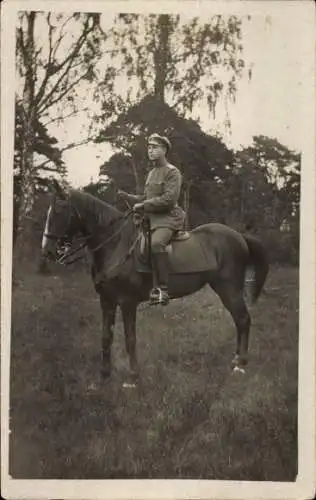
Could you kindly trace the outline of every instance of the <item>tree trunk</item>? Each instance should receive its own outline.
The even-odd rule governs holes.
[[[21,247],[21,239],[23,234],[25,240],[28,240],[27,236],[28,226],[29,226],[27,217],[31,214],[33,206],[35,191],[33,165],[33,148],[35,131],[34,127],[36,112],[34,104],[35,81],[34,72],[34,36],[35,12],[31,12],[27,14],[28,27],[23,52],[23,57],[25,68],[25,82],[23,91],[22,130],[20,172],[21,177],[20,192],[20,199],[16,236],[15,242],[17,247]]]
[[[15,188],[15,191],[13,201],[13,248],[15,247],[15,243],[16,241],[19,224],[19,217],[21,201],[21,191],[20,186],[19,186]]]
[[[165,89],[167,68],[169,52],[169,26],[170,24],[169,15],[163,14],[164,15],[159,15],[157,24],[158,30],[158,38],[157,45],[156,49],[154,53],[155,77],[154,92],[156,97],[163,101],[165,100]]]
[[[23,233],[27,238],[28,218],[31,214],[34,202],[35,190],[33,174],[33,152],[32,145],[33,141],[32,126],[29,122],[26,126],[26,128],[23,139],[21,166],[21,194],[17,222],[16,243],[20,242]]]

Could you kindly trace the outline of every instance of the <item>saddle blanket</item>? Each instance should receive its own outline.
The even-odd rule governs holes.
[[[195,234],[191,232],[189,237],[182,240],[172,240],[171,242],[166,248],[169,258],[169,274],[184,274],[209,271],[216,269],[216,260],[214,252],[206,242],[205,239],[205,235],[199,234]],[[136,252],[136,268],[138,272],[151,272],[145,252],[144,237],[142,236],[141,240]]]

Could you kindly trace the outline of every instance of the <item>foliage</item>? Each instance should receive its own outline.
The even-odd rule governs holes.
[[[226,107],[226,125],[229,127],[228,102],[233,101],[237,90],[237,82],[243,71],[245,64],[242,58],[241,19],[234,16],[213,16],[205,23],[196,17],[186,18],[168,14],[143,16],[135,14],[120,14],[107,34],[113,44],[112,65],[108,66],[102,82],[97,86],[95,97],[101,104],[101,114],[97,122],[101,129],[95,142],[109,141],[117,152],[130,158],[125,165],[122,157],[112,157],[107,168],[117,172],[119,184],[124,178],[127,182],[127,171],[130,165],[134,175],[134,183],[128,181],[128,188],[134,192],[132,184],[136,183],[136,191],[141,193],[148,170],[146,158],[146,139],[151,132],[166,133],[174,143],[169,159],[182,170],[184,178],[183,203],[187,211],[190,198],[196,199],[200,208],[198,212],[204,211],[206,219],[210,217],[210,206],[201,183],[208,181],[208,189],[216,190],[216,185],[224,181],[234,157],[219,138],[209,136],[202,131],[198,123],[197,106],[205,106],[214,116],[218,102],[224,102]],[[118,92],[115,81],[130,81],[125,94]],[[194,217],[190,225],[195,225],[197,221]],[[101,166],[101,172],[107,167]],[[115,164],[118,159],[122,164]]]
[[[261,227],[270,227],[281,229],[284,224],[290,224],[296,220],[298,216],[300,196],[300,154],[290,150],[275,139],[262,136],[255,136],[251,146],[240,151],[236,156],[236,172],[240,181],[240,199],[242,210],[241,218],[245,220],[251,218],[254,224]]]
[[[155,132],[168,135],[172,142],[173,147],[167,158],[182,171],[184,181],[181,202],[188,213],[189,227],[212,221],[222,222],[242,231],[248,231],[262,234],[271,249],[271,257],[274,262],[298,263],[299,219],[300,179],[300,155],[290,150],[275,139],[262,136],[254,137],[252,145],[234,153],[218,138],[209,135],[202,131],[199,125],[192,120],[181,117],[164,102],[153,96],[147,96],[137,105],[131,106],[127,112],[122,114],[98,135],[97,141],[101,142],[110,136],[118,151],[122,150],[126,153],[115,153],[108,162],[100,166],[100,176],[106,174],[114,179],[119,187],[131,192],[135,192],[135,185],[143,188],[144,180],[150,166],[146,157],[146,139],[150,133]],[[281,233],[288,233],[286,237]]]
[[[106,183],[106,176],[113,178],[119,187],[131,192],[142,192],[149,166],[146,157],[146,141],[149,133],[156,132],[168,135],[174,145],[168,157],[182,172],[184,180],[181,202],[189,214],[190,227],[209,221],[220,221],[242,230],[264,231],[273,230],[289,232],[298,242],[300,186],[300,155],[290,150],[275,139],[262,136],[254,137],[252,145],[236,153],[228,149],[221,139],[205,133],[198,124],[197,107],[204,105],[213,114],[219,102],[234,100],[238,80],[245,66],[242,56],[241,24],[244,20],[234,17],[215,16],[206,21],[164,14],[144,16],[123,14],[116,17],[113,26],[105,33],[101,30],[100,15],[75,13],[70,15],[39,12],[20,12],[17,30],[17,67],[19,78],[16,99],[15,173],[15,195],[19,202],[16,221],[23,230],[23,218],[30,216],[36,193],[47,190],[47,177],[56,173],[63,176],[66,172],[61,153],[77,144],[72,143],[63,148],[58,147],[56,139],[49,132],[51,123],[60,124],[80,111],[82,91],[90,86],[101,108],[101,126],[95,142],[109,141],[116,153],[100,167],[100,182],[91,184],[84,189],[103,197],[109,196],[109,187]],[[121,92],[122,86],[116,83],[128,80],[127,93]],[[108,54],[109,63],[104,70],[103,54]],[[45,32],[47,43],[40,43]]]
[[[33,149],[37,157],[37,162],[34,162],[33,168],[35,184],[39,187],[47,183],[44,175],[56,173],[62,176],[66,175],[66,167],[62,158],[62,153],[60,149],[57,145],[58,142],[56,138],[50,135],[46,126],[44,126],[35,116],[34,123],[34,132]],[[23,119],[22,117],[23,111],[20,105],[16,102],[15,114],[16,112],[15,125],[14,158],[14,178],[18,183],[21,178],[21,170],[23,151]],[[45,160],[41,161],[44,156]]]
[[[114,180],[116,185],[122,189],[127,191],[134,192],[137,190],[138,176],[136,168],[130,155],[122,153],[115,153],[104,163],[100,167],[99,175],[101,180],[103,176],[107,176]]]
[[[146,158],[146,141],[149,134],[156,132],[168,135],[173,146],[168,158],[182,171],[184,178],[184,185],[198,187],[204,180],[210,180],[216,183],[223,182],[227,175],[227,171],[233,162],[233,155],[220,139],[205,134],[193,120],[183,118],[165,103],[153,96],[147,96],[137,105],[130,107],[127,113],[121,114],[117,120],[112,123],[97,137],[96,141],[101,142],[109,136],[113,137],[112,142],[118,150],[122,149],[129,154],[112,156],[107,165],[101,166],[100,174],[105,173],[117,178],[117,184],[122,187],[121,180],[127,183],[127,170],[129,175],[127,187],[133,189],[131,173],[134,172],[134,184],[143,186],[148,170],[148,162]]]
[[[148,95],[154,95],[161,100],[166,102],[183,116],[196,114],[196,104],[205,106],[215,115],[217,105],[221,99],[226,103],[226,121],[229,126],[228,102],[233,101],[237,90],[237,82],[243,71],[245,64],[242,58],[242,39],[241,31],[242,19],[235,16],[213,16],[205,21],[193,16],[188,18],[177,15],[160,14],[156,15],[120,14],[115,19],[114,24],[108,32],[108,36],[112,43],[112,64],[107,67],[102,80],[97,88],[95,96],[101,103],[103,121],[128,110],[129,106],[138,102]],[[116,83],[123,80],[129,82],[124,91],[118,92]]]
[[[50,181],[49,177],[55,174],[65,176],[66,172],[66,168],[62,158],[62,153],[60,149],[57,145],[57,139],[51,136],[45,126],[35,116],[34,123],[34,133],[33,148],[35,155],[32,171],[33,173],[33,188],[34,200],[39,193],[47,191]],[[24,139],[23,120],[22,116],[23,110],[20,105],[16,102],[15,113],[16,113],[15,124],[14,159],[14,186],[13,199],[14,203],[13,218],[13,241],[15,241],[17,235],[19,215],[23,193],[23,155]]]

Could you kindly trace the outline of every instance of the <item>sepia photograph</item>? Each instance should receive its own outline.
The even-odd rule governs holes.
[[[2,166],[1,170],[2,402],[2,478],[5,498],[313,498],[315,474],[315,125],[315,51],[312,2],[219,2],[213,1],[149,2],[6,1],[2,10]]]

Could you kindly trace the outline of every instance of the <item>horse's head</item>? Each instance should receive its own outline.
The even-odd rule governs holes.
[[[62,189],[58,182],[54,180],[54,188],[51,196],[50,205],[48,209],[42,243],[42,251],[44,256],[55,260],[60,250],[66,245],[71,243],[75,235],[78,231],[78,227],[73,223],[78,217],[77,211],[71,200],[71,195]]]

